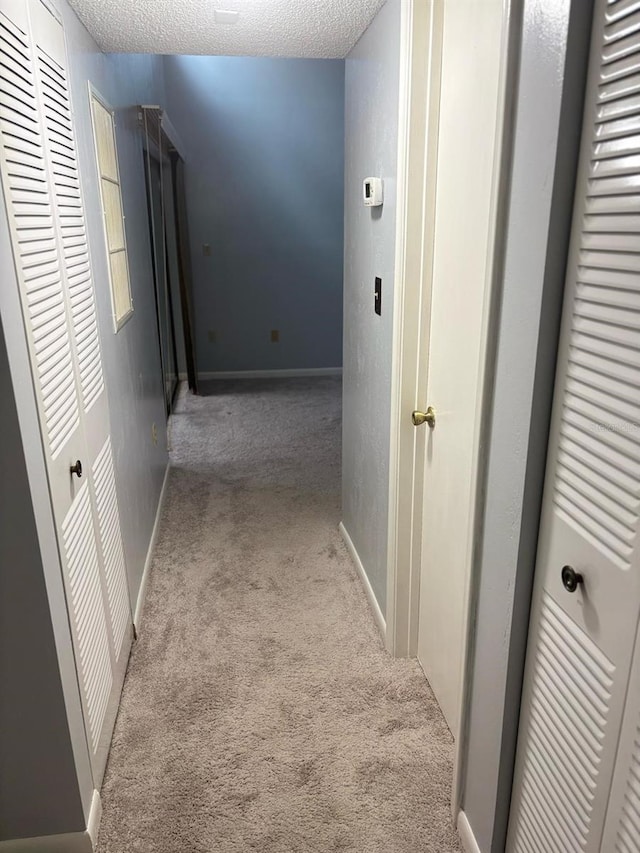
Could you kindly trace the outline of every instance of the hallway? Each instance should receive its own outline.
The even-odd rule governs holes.
[[[340,380],[330,378],[203,383],[203,397],[181,394],[172,421],[172,468],[139,638],[133,647],[102,793],[103,813],[99,841],[99,853],[228,853],[253,850],[263,853],[353,851],[372,853],[443,853],[460,850],[449,818],[453,743],[416,660],[393,660],[382,647],[361,586],[338,531],[340,516]]]

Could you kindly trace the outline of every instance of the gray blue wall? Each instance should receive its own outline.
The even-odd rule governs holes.
[[[166,56],[164,60],[168,115],[185,143],[187,202],[192,250],[198,367],[201,372],[335,367],[342,365],[343,193],[344,141],[344,62],[340,60],[305,60],[240,57]],[[270,330],[279,329],[280,343],[270,343]],[[211,246],[211,256],[203,255],[203,244]]]
[[[391,380],[393,314],[396,232],[396,186],[399,96],[400,24],[401,0],[388,0],[347,58],[345,78],[345,262],[344,307],[345,336],[343,386],[343,523],[357,551],[383,614],[386,606]],[[362,180],[368,176],[378,176],[384,179],[384,205],[380,208],[366,208],[362,201]],[[374,314],[374,278],[382,277],[382,316]]]
[[[161,58],[151,56],[103,55],[67,4],[63,6],[81,175],[83,185],[107,390],[110,405],[112,438],[130,594],[135,607],[167,462],[166,422],[159,351],[142,147],[142,135],[138,125],[137,104],[158,104],[164,101],[163,67]],[[88,80],[116,111],[116,131],[134,312],[131,318],[116,335],[113,330],[103,225],[89,103]],[[152,426],[155,422],[159,437],[157,445],[152,442]]]

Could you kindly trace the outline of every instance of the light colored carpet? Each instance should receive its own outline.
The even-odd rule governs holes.
[[[452,772],[452,739],[417,662],[392,660],[384,651],[362,590],[336,527],[340,519],[340,384],[334,379],[207,383],[203,398],[182,395],[173,422],[173,466],[140,634],[131,658],[104,785],[99,853],[246,853],[333,853],[447,853],[460,850],[451,824],[449,803]]]

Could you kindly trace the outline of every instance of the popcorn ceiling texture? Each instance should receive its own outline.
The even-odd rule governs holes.
[[[386,0],[138,0],[134,3],[129,0],[70,0],[70,4],[104,52],[267,56],[319,58],[344,58],[373,19]],[[215,23],[215,9],[237,11],[241,14],[235,24]]]

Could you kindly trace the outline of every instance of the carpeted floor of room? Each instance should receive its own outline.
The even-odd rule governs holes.
[[[102,794],[103,810],[98,853],[334,853],[447,853],[460,850],[450,817],[453,744],[447,727],[417,662],[391,659],[384,650],[359,581],[340,536],[340,382],[335,378],[205,383],[201,398],[182,393],[172,423],[172,469],[140,632],[131,657]]]

